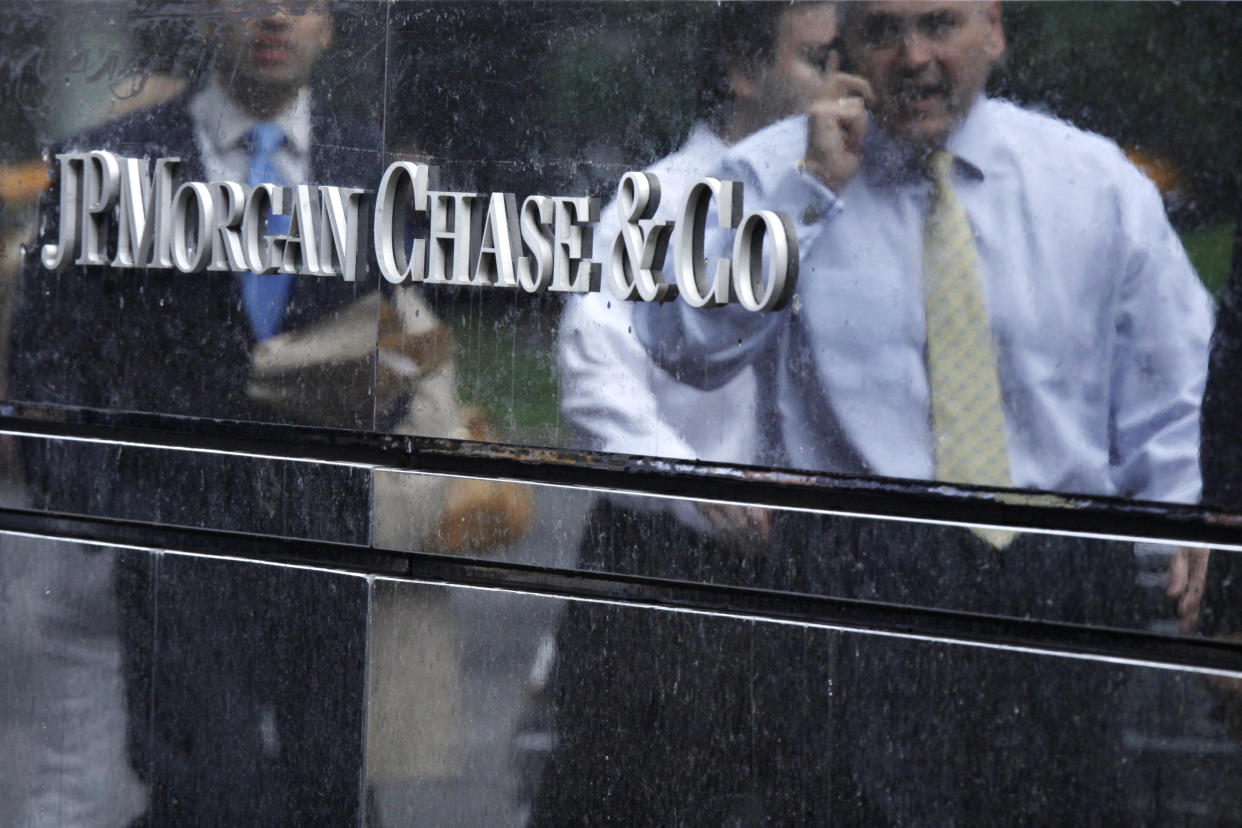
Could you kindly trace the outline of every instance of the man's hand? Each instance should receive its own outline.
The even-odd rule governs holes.
[[[1176,600],[1179,619],[1179,628],[1184,633],[1192,631],[1198,623],[1205,587],[1210,551],[1207,547],[1177,547],[1170,561],[1169,581],[1166,593],[1169,598]]]
[[[826,73],[825,92],[808,110],[807,148],[803,161],[805,168],[836,193],[857,173],[862,145],[867,126],[866,108],[874,103],[874,94],[868,82],[860,77],[840,72],[840,55],[834,51],[830,57]]]
[[[770,509],[719,503],[698,503],[697,507],[711,525],[717,537],[726,544],[739,548],[757,548],[767,544],[771,528],[771,514]]]

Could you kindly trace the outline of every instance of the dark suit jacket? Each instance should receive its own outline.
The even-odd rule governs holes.
[[[342,604],[327,582],[323,606],[310,610],[315,596],[274,569],[164,560],[140,552],[118,556],[116,583],[121,616],[131,764],[152,785],[150,822],[234,825],[241,817],[263,824],[311,824],[306,808],[327,825],[347,821],[359,773],[365,623],[354,604]],[[9,399],[71,406],[231,419],[298,420],[296,414],[266,410],[245,395],[253,337],[235,274],[73,266],[57,274],[42,269],[35,247],[24,264],[13,334]],[[354,535],[365,537],[369,493],[365,485],[344,485],[328,466],[297,467],[172,454],[156,463],[141,452],[118,452],[109,459],[74,453],[75,445],[30,440],[22,446],[33,507],[149,521],[153,513],[174,524],[299,532],[298,502],[331,503],[338,522],[360,521]],[[109,149],[126,157],[182,157],[182,180],[205,180],[186,96],[71,139],[70,149]],[[339,119],[321,102],[315,107],[309,182],[374,188],[380,173],[381,137],[365,127]],[[376,270],[352,285],[339,279],[296,278],[283,325],[287,331],[330,316],[377,286]],[[336,401],[334,426],[372,429],[371,368],[361,364],[355,375],[323,384],[322,393]],[[41,211],[39,246],[58,234],[58,186],[55,181]],[[268,716],[279,750],[263,741],[262,716]],[[332,495],[299,500],[294,494],[318,488]]]
[[[1229,282],[1221,297],[1212,343],[1208,377],[1202,408],[1202,443],[1200,455],[1203,480],[1203,500],[1205,504],[1242,512],[1242,430],[1239,426],[1239,412],[1242,408],[1242,221],[1235,235],[1233,265]]]
[[[246,398],[245,387],[253,341],[236,276],[226,273],[182,274],[176,271],[73,266],[58,274],[42,269],[38,254],[43,243],[55,241],[58,230],[58,182],[54,182],[41,209],[39,240],[25,261],[15,316],[9,396],[12,400],[229,419],[295,420],[292,415],[266,410]],[[66,142],[68,147],[87,150],[108,149],[127,157],[182,157],[182,181],[205,179],[186,95],[158,107],[116,121]],[[321,102],[315,106],[309,182],[374,188],[380,175],[380,136],[367,127],[338,118]],[[339,279],[296,278],[283,325],[287,331],[331,314],[375,287],[375,269],[351,285]],[[371,429],[370,370],[361,366],[356,382],[326,384],[323,391],[336,396],[340,413],[329,425]]]
[[[1208,376],[1202,408],[1202,440],[1200,456],[1203,479],[1203,503],[1237,513],[1242,511],[1242,329],[1242,220],[1235,234],[1233,264],[1229,282],[1220,300],[1212,343]],[[1242,562],[1237,554],[1218,551],[1211,556],[1207,589],[1204,599],[1204,631],[1210,634],[1242,632]]]

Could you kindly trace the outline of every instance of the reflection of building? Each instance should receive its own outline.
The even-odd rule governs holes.
[[[436,315],[452,328],[461,397],[487,405],[499,432],[390,434],[374,420],[375,388],[364,384],[351,429],[209,418],[160,406],[87,408],[5,398],[0,448],[5,476],[34,464],[35,491],[7,479],[0,491],[0,651],[0,734],[0,808],[0,823],[32,787],[51,823],[87,823],[70,808],[93,788],[122,800],[113,823],[141,808],[140,778],[153,823],[312,823],[516,824],[531,802],[540,757],[566,747],[565,707],[548,688],[577,674],[596,744],[625,747],[570,769],[568,793],[600,821],[629,822],[644,804],[664,823],[744,822],[917,821],[961,807],[1051,822],[1063,806],[1110,821],[1240,821],[1238,742],[1215,712],[1233,702],[1202,680],[1204,671],[1242,674],[1239,647],[1180,635],[1164,593],[1171,538],[1239,544],[1242,534],[1194,510],[1080,498],[1071,507],[891,481],[576,453],[559,430],[551,349],[559,312],[555,298],[445,288],[425,293],[418,319]],[[337,3],[336,56],[323,91],[335,105],[389,130],[355,151],[411,150],[443,167],[446,189],[604,196],[626,169],[643,167],[676,145],[694,104],[684,91],[690,39],[708,7],[401,3]],[[203,63],[192,24],[211,21],[215,6],[195,5],[191,22],[151,12],[129,32],[114,6],[16,4],[6,11],[17,35],[0,36],[0,61],[35,52],[47,66],[79,37],[149,62],[143,104],[170,94]],[[29,238],[43,169],[38,148],[119,106],[92,62],[67,87],[49,71],[0,104],[21,128],[0,138],[0,191],[9,238]],[[732,502],[766,510],[781,541],[768,546],[692,546],[645,522],[595,521],[600,557],[577,560],[584,518],[600,491],[624,491],[637,499]],[[84,325],[75,365],[110,364],[138,378],[157,374],[168,353],[107,354],[117,301]],[[949,563],[937,558],[962,522],[1037,526],[1017,560],[974,546]],[[67,760],[40,777],[31,770],[30,735],[87,737],[83,756],[106,779],[79,773]],[[1227,7],[1177,10],[1191,29],[1212,17],[1225,37],[1242,15]],[[449,527],[429,504],[452,493],[491,505],[459,511]],[[578,643],[553,652],[550,634],[563,616],[576,620]],[[1053,587],[1063,562],[1086,559],[1084,582]],[[214,377],[212,365],[186,342],[187,375]],[[822,561],[789,554],[815,537]],[[1193,128],[1215,141],[1216,121],[1199,118]],[[118,629],[113,596],[122,598],[129,619]],[[63,308],[80,298],[67,288],[54,299]],[[809,563],[836,568],[817,583]]]

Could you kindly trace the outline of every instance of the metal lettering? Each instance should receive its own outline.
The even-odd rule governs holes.
[[[655,218],[662,198],[659,179],[652,173],[628,172],[620,179],[616,200],[621,224],[602,265],[591,259],[593,232],[599,217],[599,200],[583,197],[530,195],[518,208],[514,194],[483,194],[435,190],[436,169],[423,164],[396,161],[385,170],[376,196],[370,232],[381,273],[387,282],[424,281],[441,284],[519,288],[529,293],[597,291],[605,268],[612,294],[625,301],[668,301],[681,296],[692,307],[713,307],[735,301],[753,312],[780,310],[791,298],[798,274],[797,238],[788,216],[774,210],[742,216],[742,184],[713,178],[700,179],[687,193],[676,221]],[[98,151],[58,154],[60,220],[57,242],[43,244],[39,257],[45,269],[58,270],[70,265],[175,268],[183,272],[278,272],[355,281],[366,270],[364,202],[371,190],[307,184],[285,189],[269,183],[250,188],[234,182],[186,182],[175,188],[181,159],[161,158],[154,162]],[[731,253],[712,264],[705,257],[708,217],[714,205],[721,230],[736,228]],[[675,228],[679,228],[671,281],[663,271]],[[274,231],[272,215],[288,215],[288,231]],[[115,230],[115,254],[106,259]]]
[[[659,180],[653,173],[627,172],[618,185],[617,204],[622,216],[622,222],[606,263],[612,295],[623,301],[669,301],[677,296],[677,287],[664,281],[663,266],[673,225],[672,221],[651,221],[645,234],[640,226],[639,220],[650,220],[659,206],[661,195]]]
[[[783,213],[764,210],[746,216],[734,239],[732,262],[735,293],[742,307],[757,312],[779,310],[786,305],[795,288],[799,264],[796,232],[789,218]],[[764,239],[771,241],[766,281],[761,273]],[[764,284],[762,296],[756,297],[755,289],[758,284]]]
[[[272,184],[260,184],[252,189],[247,199],[243,223],[243,247],[248,270],[258,274],[272,273],[277,271],[283,260],[283,238],[266,236],[262,231],[266,230],[268,214],[282,214],[285,201],[285,189]]]
[[[119,160],[115,154],[105,151],[92,151],[83,161],[79,255],[76,260],[76,265],[95,266],[108,264],[106,249],[111,216],[119,195],[121,174]]]
[[[211,271],[242,271],[247,269],[241,234],[241,229],[246,201],[245,187],[235,182],[218,182],[210,185],[214,192],[215,209],[214,228],[211,237],[211,258],[206,270]]]
[[[112,267],[132,267],[137,266],[167,268],[173,267],[170,248],[170,217],[173,186],[181,159],[170,157],[156,160],[154,168],[154,180],[148,176],[146,161],[134,158],[121,159],[121,190],[119,198],[119,222],[116,255],[112,262]]]
[[[44,244],[40,252],[41,263],[47,270],[58,270],[66,267],[76,255],[78,244],[79,213],[78,208],[79,196],[81,189],[81,169],[87,153],[63,153],[56,156],[59,163],[59,180],[60,186],[58,244]]]
[[[319,257],[326,276],[338,272],[345,282],[354,282],[358,272],[366,269],[363,249],[359,246],[361,209],[363,198],[368,191],[360,188],[347,188],[322,185],[319,189],[321,210],[319,233]],[[333,270],[333,261],[339,269]]]
[[[478,222],[478,194],[433,191],[428,193],[430,201],[430,218],[428,258],[426,280],[429,283],[470,285],[470,270],[472,239],[477,239],[478,234],[474,232]]]
[[[415,238],[411,249],[407,252],[405,231],[410,209],[417,213],[426,213],[428,206],[428,190],[437,176],[435,168],[409,162],[395,162],[386,169],[378,188],[374,213],[373,232],[374,245],[380,272],[389,283],[399,284],[408,278],[415,282],[423,280],[426,254],[426,239]]]
[[[736,227],[741,219],[743,196],[742,183],[712,178],[704,178],[692,186],[685,197],[678,222],[681,232],[675,248],[674,263],[677,284],[682,298],[693,307],[714,307],[729,303],[731,297],[730,262],[724,258],[717,260],[714,280],[709,285],[706,281],[707,270],[704,249],[708,209],[713,196],[717,202],[718,226],[724,229]]]
[[[331,269],[326,273],[321,271],[316,226],[320,213],[316,190],[307,185],[297,185],[293,190],[289,227],[283,245],[281,272],[292,274],[319,276],[332,276]]]
[[[592,224],[599,220],[599,199],[583,197],[555,197],[554,201],[554,256],[553,277],[550,290],[560,292],[584,293],[599,291],[601,266],[589,258],[592,251]]]
[[[172,257],[175,268],[184,273],[200,272],[206,268],[212,248],[211,236],[215,213],[211,190],[206,184],[198,182],[186,182],[177,189],[172,202]],[[189,234],[191,200],[196,213],[196,224],[192,245]]]
[[[517,264],[517,279],[521,288],[528,293],[541,293],[546,291],[551,283],[553,272],[553,238],[551,226],[555,211],[553,200],[545,196],[532,195],[526,198],[522,206],[520,216],[520,230],[523,243],[533,255],[519,257]]]
[[[498,287],[517,288],[517,263],[520,247],[516,200],[512,194],[492,192],[480,242],[478,255],[474,269],[472,283],[478,285],[494,285]]]

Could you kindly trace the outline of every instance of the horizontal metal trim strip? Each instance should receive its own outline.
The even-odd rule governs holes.
[[[665,459],[321,428],[214,420],[175,416],[8,403],[0,406],[0,429],[46,437],[67,437],[157,444],[172,449],[199,449],[294,459],[342,462],[463,475],[506,478],[561,485],[736,502],[763,506],[966,523],[981,523],[1064,532],[1083,532],[1210,545],[1242,545],[1242,517],[1196,507],[1084,496],[1058,497],[1056,504],[1040,503],[1048,494],[1029,491],[1033,502],[1013,503],[1013,492],[888,478],[873,478]]]
[[[278,563],[293,563],[441,583],[542,594],[570,599],[590,599],[750,617],[758,621],[792,621],[873,632],[926,637],[945,641],[1027,649],[1194,669],[1242,672],[1242,643],[964,613],[770,591],[589,572],[432,555],[387,553],[350,546],[42,514],[0,509],[0,530],[48,536],[67,540]]]

